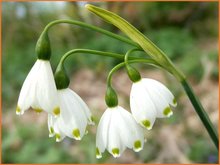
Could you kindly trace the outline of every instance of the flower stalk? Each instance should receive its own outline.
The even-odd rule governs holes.
[[[170,73],[181,83],[195,110],[202,122],[210,136],[216,147],[218,150],[218,136],[214,127],[204,109],[200,102],[196,97],[192,89],[187,82],[187,81],[184,74],[179,70],[178,70],[172,62],[164,52],[157,47],[154,43],[138,30],[128,22],[116,14],[98,7],[88,4],[85,7],[90,11],[103,19],[107,22],[112,24],[117,27],[123,32],[131,39],[135,42],[153,59],[161,66]]]
[[[196,111],[196,112],[201,120],[203,124],[208,132],[217,149],[218,149],[219,145],[218,135],[216,130],[209,117],[208,116],[208,115],[204,109],[196,95],[194,94],[193,90],[190,85],[186,80],[183,80],[181,83],[187,95],[190,100]]]
[[[60,19],[62,20],[56,20],[51,22],[45,27],[43,32],[42,33],[48,32],[49,29],[55,25],[59,24],[64,23],[75,25],[88,29],[104,34],[110,37],[118,40],[133,46],[140,48],[140,46],[136,43],[129,39],[124,37],[111,32],[95,26],[82,22],[74,20]]]

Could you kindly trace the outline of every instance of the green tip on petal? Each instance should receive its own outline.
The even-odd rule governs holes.
[[[141,150],[142,148],[141,142],[142,141],[138,140],[134,142],[134,151],[137,152]]]
[[[16,114],[19,115],[21,114],[21,110],[19,106],[17,106],[16,109]]]
[[[118,157],[119,155],[119,148],[113,148],[112,151],[112,153],[114,157]]]
[[[95,120],[93,116],[91,116],[89,120],[89,124],[94,125],[95,125]]]
[[[169,108],[171,107],[166,107],[163,112],[164,115],[168,117],[170,117],[173,113],[171,109]]]
[[[176,99],[174,97],[173,102],[173,104],[176,105],[177,103]]]
[[[79,129],[74,129],[72,133],[74,138],[77,140],[80,140],[81,139],[80,134],[80,133]]]
[[[34,111],[37,113],[41,113],[43,110],[44,109],[38,108],[34,108]]]
[[[49,137],[53,137],[55,132],[54,131],[53,127],[50,127],[49,130]]]
[[[55,134],[56,140],[58,143],[61,139],[61,135],[58,133]]]
[[[91,116],[90,119],[93,123],[95,120],[93,116]]]
[[[52,135],[54,132],[53,126],[52,128],[51,126],[49,130]]]
[[[58,107],[54,108],[53,113],[56,117],[57,116],[60,114],[60,109],[61,108]]]
[[[149,131],[151,128],[151,122],[148,120],[144,120],[141,122],[143,126],[147,128]]]
[[[102,157],[102,156],[98,148],[96,146],[96,158],[99,159]]]

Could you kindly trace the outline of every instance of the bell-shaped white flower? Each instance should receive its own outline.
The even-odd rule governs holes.
[[[144,78],[139,81],[134,83],[133,84],[131,89],[130,100],[130,105],[132,114],[137,122],[149,130],[151,129],[155,121],[156,117],[161,118],[166,117],[170,117],[173,113],[170,107],[170,105],[174,106],[174,108],[177,104],[175,99],[173,95],[169,90],[167,87],[166,87],[161,83],[155,80],[146,78]]]
[[[106,148],[114,157],[119,157],[126,147],[131,148],[136,152],[140,151],[143,147],[144,143],[144,138],[143,129],[136,122],[130,113],[123,108],[119,106],[117,106],[112,108],[108,108],[104,113],[100,120],[100,122],[97,129],[96,144],[96,157],[101,159],[102,155]]]
[[[58,98],[60,106],[61,111],[60,116],[56,118],[51,115],[48,115],[48,121],[49,137],[56,136],[56,141],[58,142],[62,140],[65,136],[79,140],[83,137],[86,132],[87,123],[88,124],[94,124],[92,116],[90,111],[88,107],[82,99],[74,92],[71,89],[67,88],[66,89],[62,89],[58,90]]]
[[[44,60],[38,59],[30,71],[25,80],[21,89],[20,93],[16,110],[16,115],[21,115],[27,110],[31,107],[37,112],[45,111],[56,116],[60,114],[60,109],[57,102],[57,90],[55,84],[54,78],[50,63],[48,60]]]

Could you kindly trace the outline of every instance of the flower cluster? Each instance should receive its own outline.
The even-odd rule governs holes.
[[[136,152],[140,151],[143,147],[144,143],[144,135],[143,131],[145,127],[148,131],[152,128],[156,118],[170,117],[173,114],[169,105],[176,106],[176,102],[173,95],[164,85],[157,81],[152,79],[143,78],[138,81],[133,83],[130,96],[130,101],[131,113],[116,104],[108,107],[102,116],[97,129],[96,146],[96,157],[101,159],[103,151],[106,149],[115,157],[119,157],[126,147],[131,148]],[[49,61],[38,59],[29,73],[22,87],[18,101],[16,112],[17,115],[22,115],[25,111],[31,107],[38,113],[45,111],[48,113],[48,121],[49,137],[55,136],[57,142],[60,142],[65,136],[79,140],[82,138],[86,131],[87,124],[88,125],[94,124],[92,115],[88,107],[85,103],[75,92],[68,88],[60,89],[56,89],[56,85]]]
[[[151,130],[157,117],[158,118],[163,118],[170,117],[173,113],[169,105],[176,107],[176,101],[172,93],[164,85],[157,81],[152,79],[142,78],[141,77],[138,71],[129,65],[128,55],[137,49],[129,50],[124,57],[124,63],[121,63],[116,66],[110,71],[107,81],[107,88],[105,100],[108,107],[101,118],[97,128],[96,143],[96,157],[100,159],[106,148],[114,157],[119,157],[126,148],[133,149],[136,153],[144,148],[144,129]],[[49,137],[55,137],[57,142],[62,141],[66,136],[80,141],[86,133],[87,125],[92,125],[94,124],[92,115],[86,103],[73,91],[69,87],[70,80],[65,71],[64,65],[64,61],[66,57],[75,52],[80,52],[115,57],[123,57],[123,55],[114,53],[97,51],[86,49],[82,49],[72,50],[66,53],[61,59],[57,67],[55,74],[53,74],[50,63],[50,58],[51,54],[49,36],[48,38],[47,29],[42,32],[42,33],[38,40],[36,47],[36,51],[38,58],[25,80],[21,89],[16,110],[16,115],[21,115],[30,108],[34,109],[38,113],[44,111],[48,113],[48,123]],[[122,66],[126,66],[127,72],[130,79],[133,83],[130,95],[130,105],[131,113],[118,105],[118,101],[117,94],[111,86],[111,81],[112,73]],[[116,35],[94,27],[77,22],[78,25],[82,25],[106,34],[118,39],[131,43],[131,42]],[[146,62],[146,59],[141,59],[141,62]],[[155,61],[151,62],[155,64]]]
[[[101,159],[103,151],[106,149],[115,157],[119,157],[126,147],[131,148],[136,152],[140,151],[143,147],[144,143],[144,136],[143,129],[145,128],[149,130],[152,128],[156,118],[170,117],[173,113],[169,105],[176,106],[176,102],[173,95],[164,85],[157,81],[152,79],[143,78],[136,82],[134,82],[131,89],[130,100],[131,113],[120,106],[116,105],[108,108],[102,116],[97,129],[96,148],[96,157]],[[29,73],[23,84],[18,101],[16,112],[17,115],[22,115],[27,109],[32,108],[38,113],[45,111],[48,113],[48,121],[49,137],[55,136],[57,142],[61,141],[65,136],[79,140],[82,138],[86,131],[87,124],[94,124],[90,110],[83,100],[74,92],[70,88],[57,89],[51,67],[49,61],[38,59]]]
[[[48,113],[48,121],[49,137],[53,137],[55,135],[57,142],[61,141],[65,136],[79,140],[82,138],[86,131],[87,124],[94,124],[91,113],[88,107],[82,99],[74,92],[70,88],[61,89],[57,89],[55,83],[54,78],[50,64],[49,60],[44,60],[38,59],[34,65],[26,78],[24,82],[20,93],[16,110],[16,115],[21,115],[30,108],[32,108],[38,113],[45,111]]]
[[[203,108],[195,96],[191,88],[185,79],[185,76],[177,69],[168,57],[145,36],[129,23],[117,15],[103,9],[90,5],[86,5],[87,9],[104,19],[106,21],[114,25],[127,35],[131,40],[97,27],[73,20],[57,20],[52,22],[47,25],[38,40],[36,46],[37,60],[24,81],[19,97],[16,110],[16,115],[21,115],[30,108],[34,109],[38,113],[44,111],[48,113],[48,123],[49,137],[55,137],[57,142],[62,141],[66,136],[80,141],[87,132],[87,125],[93,125],[94,123],[92,115],[86,103],[73,91],[69,87],[70,80],[65,71],[64,65],[64,61],[70,54],[77,53],[86,53],[117,58],[121,59],[124,58],[124,62],[117,65],[110,71],[107,80],[107,88],[105,98],[107,108],[100,120],[97,128],[96,141],[96,157],[101,158],[104,151],[106,150],[116,158],[120,156],[126,148],[133,149],[136,153],[143,149],[145,140],[144,131],[152,129],[155,122],[156,118],[167,118],[173,115],[171,106],[176,107],[177,103],[173,95],[168,88],[161,83],[155,80],[147,78],[142,78],[139,72],[129,64],[134,63],[146,63],[164,69],[173,75],[183,86],[192,103],[216,146],[218,149],[218,137],[213,125],[210,121]],[[86,49],[77,49],[71,50],[62,56],[55,73],[53,74],[50,63],[51,51],[49,38],[47,33],[49,28],[57,23],[67,23],[76,25],[96,31],[136,47],[123,54]],[[111,80],[112,74],[122,66],[126,68],[128,76],[133,83],[130,94],[130,105],[131,113],[118,105],[118,99],[117,94],[112,87]],[[129,61],[128,55],[135,51],[141,51],[146,53],[151,58],[138,58],[134,57]]]
[[[114,157],[119,157],[126,147],[131,148],[136,152],[142,150],[144,143],[144,127],[148,130],[152,129],[154,123],[156,118],[161,118],[170,117],[173,113],[170,107],[171,104],[174,108],[177,104],[173,95],[163,84],[155,80],[151,79],[143,78],[138,81],[133,83],[130,96],[130,102],[131,114],[126,110],[120,106],[116,105],[117,106],[110,107],[106,110],[101,118],[100,122],[97,129],[96,144],[96,157],[101,159],[102,155],[106,148]]]

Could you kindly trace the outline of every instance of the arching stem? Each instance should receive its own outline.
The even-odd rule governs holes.
[[[45,27],[44,32],[48,32],[49,29],[53,26],[58,24],[65,23],[75,25],[88,29],[104,34],[110,37],[126,43],[130,45],[134,46],[138,48],[140,48],[140,46],[136,43],[129,39],[116,34],[111,32],[95,26],[85,23],[78,21],[72,20],[63,19],[59,20],[56,20],[51,22]]]

